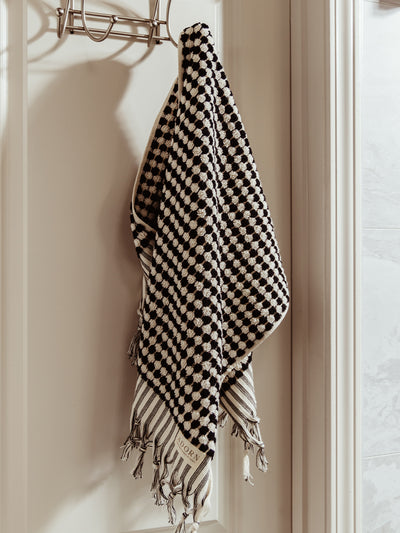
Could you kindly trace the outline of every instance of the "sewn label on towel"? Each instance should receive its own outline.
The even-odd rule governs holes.
[[[175,446],[180,456],[193,468],[197,468],[198,466],[204,458],[206,454],[199,450],[188,441],[179,430],[175,439]]]

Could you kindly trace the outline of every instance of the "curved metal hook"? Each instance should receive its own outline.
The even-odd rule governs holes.
[[[178,44],[174,39],[172,36],[170,29],[169,23],[170,19],[170,9],[172,1],[173,0],[168,0],[168,2],[166,12],[166,30],[169,38],[172,44],[177,48],[178,48]]]
[[[81,20],[83,28],[76,28],[81,31],[83,29],[90,39],[96,42],[102,42],[109,36],[115,24],[119,21],[119,17],[115,15],[109,15],[110,23],[106,30],[97,30],[89,29],[86,17],[85,0],[81,0]],[[68,21],[70,17],[73,17],[72,13],[78,14],[80,11],[74,11],[71,7],[71,0],[65,0],[65,8],[57,8],[56,12],[58,17],[57,32],[57,36],[61,39],[68,25]],[[146,22],[150,24],[148,39],[148,46],[152,40],[157,38],[154,33],[158,26],[159,22],[156,17],[156,13],[159,4],[159,0],[156,1],[154,16],[151,20],[147,19]],[[177,48],[178,44],[172,36],[170,28],[170,12],[172,0],[168,0],[166,11],[166,18],[165,22],[168,38],[173,45]],[[69,23],[73,26],[73,21]],[[72,31],[72,27],[68,28]]]
[[[98,36],[94,35],[87,25],[85,7],[85,0],[81,0],[81,16],[82,24],[89,38],[96,42],[101,42],[105,40],[109,35],[114,25],[118,20],[118,16],[110,16],[111,20],[109,25],[105,32]]]

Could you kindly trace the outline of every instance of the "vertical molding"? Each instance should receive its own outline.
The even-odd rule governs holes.
[[[330,325],[331,309],[330,279],[331,275],[331,189],[331,121],[330,102],[331,90],[330,5],[329,0],[297,0],[291,2],[292,148],[292,309],[293,316],[292,335],[292,356],[293,418],[292,423],[293,453],[292,457],[293,479],[292,489],[293,515],[292,527],[293,533],[330,533],[331,439],[330,385],[331,373]]]
[[[2,0],[0,5],[2,26],[1,39],[2,58],[0,75],[2,92],[0,105],[2,133],[1,154],[1,333],[1,417],[2,429],[1,452],[1,533],[28,532],[27,502],[27,304],[27,56],[26,32],[27,28],[27,0],[9,2]]]
[[[4,336],[4,328],[3,324],[4,312],[3,300],[4,296],[4,253],[3,238],[4,232],[3,209],[4,204],[3,181],[5,169],[4,142],[7,117],[8,84],[7,81],[7,56],[5,51],[8,47],[7,9],[6,0],[0,0],[0,142],[0,248],[0,300],[1,304],[0,319],[0,427],[5,428],[4,409],[4,377],[4,346],[3,342]],[[5,507],[4,496],[5,492],[4,481],[5,466],[4,447],[4,432],[0,430],[0,533],[4,533],[4,519]]]
[[[354,387],[354,411],[355,415],[354,432],[354,450],[355,454],[354,475],[355,496],[354,500],[355,516],[355,533],[362,533],[362,407],[362,388],[361,349],[362,327],[361,323],[362,309],[362,298],[361,294],[362,282],[362,210],[361,155],[361,79],[364,18],[364,2],[360,0],[355,0],[354,7],[354,75],[353,100],[354,110],[354,126],[353,130],[354,140],[354,189],[355,193],[354,210],[355,253],[354,274],[355,278],[354,311],[355,322],[354,367],[355,374]]]
[[[292,215],[293,287],[292,292],[293,338],[293,533],[360,533],[360,453],[359,286],[360,228],[358,92],[360,0],[292,0],[292,184],[293,196]]]
[[[336,362],[336,383],[334,403],[336,446],[335,450],[336,470],[336,492],[335,496],[336,512],[336,533],[347,531],[354,533],[361,533],[361,482],[360,475],[361,453],[360,430],[361,426],[360,383],[360,243],[361,231],[359,165],[359,89],[360,5],[359,0],[335,0],[335,46],[336,56],[334,77],[335,85],[335,216],[334,224],[335,232],[335,246],[333,256],[335,276],[334,283],[336,297],[335,304],[334,326],[336,335],[334,345],[334,358]]]

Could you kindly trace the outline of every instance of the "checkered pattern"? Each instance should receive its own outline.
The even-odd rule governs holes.
[[[198,23],[182,32],[179,46],[180,74],[169,94],[154,130],[135,184],[131,207],[132,230],[138,257],[149,261],[149,269],[146,273],[146,293],[142,299],[137,361],[138,372],[147,384],[164,400],[183,435],[195,446],[210,457],[214,456],[220,396],[243,374],[251,361],[251,351],[272,332],[286,314],[289,301],[288,288],[270,214],[246,134],[208,27]]]

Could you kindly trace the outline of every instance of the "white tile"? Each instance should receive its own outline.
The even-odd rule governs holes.
[[[362,76],[363,91],[367,94],[374,94],[375,87],[392,86],[400,83],[400,73],[398,69],[400,62],[400,57],[394,53],[400,42],[400,34],[398,30],[400,22],[400,5],[391,6],[380,2],[368,2],[364,4],[364,18],[362,55],[363,65]],[[367,86],[366,82],[373,83]]]
[[[365,10],[364,29],[364,44],[362,57],[361,104],[361,151],[363,211],[363,227],[400,227],[400,132],[399,128],[400,118],[400,46],[400,6],[367,1],[364,5]]]
[[[362,516],[363,524],[362,529],[363,533],[399,533],[400,529],[400,453],[399,455],[376,457],[363,460],[363,511]]]
[[[362,187],[362,207],[363,227],[388,228],[400,228],[400,97],[400,85],[396,92],[396,101],[385,93],[379,96],[364,98],[364,104],[369,108],[363,113],[362,140],[362,167],[361,171]]]
[[[362,359],[361,363],[362,373],[362,424],[363,434],[362,439],[364,456],[386,453],[400,452],[400,230],[364,230],[363,234],[361,307],[362,311]]]

